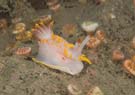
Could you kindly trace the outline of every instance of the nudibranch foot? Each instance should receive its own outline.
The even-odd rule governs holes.
[[[64,63],[59,63],[57,64],[56,62],[55,64],[50,64],[44,61],[43,60],[41,61],[41,60],[39,60],[38,58],[32,58],[32,60],[38,64],[42,65],[42,66],[45,66],[56,70],[59,70],[72,75],[75,75],[81,72],[83,68],[83,65],[82,62],[79,62],[80,61],[76,62],[76,63],[73,61],[71,63],[64,64]],[[79,62],[79,63],[78,63]]]

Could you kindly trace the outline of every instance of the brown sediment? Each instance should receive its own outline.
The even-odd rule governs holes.
[[[95,64],[89,65],[85,64],[85,68],[79,75],[73,76],[64,73],[49,69],[45,67],[43,68],[30,60],[25,60],[23,57],[15,55],[9,55],[5,53],[5,47],[16,38],[12,35],[13,25],[7,28],[6,33],[0,36],[0,61],[4,66],[0,75],[0,95],[59,95],[67,95],[68,93],[67,86],[71,83],[77,84],[77,87],[82,91],[82,95],[86,95],[93,86],[98,86],[102,91],[106,95],[134,95],[135,91],[134,89],[135,87],[134,81],[135,81],[134,75],[130,74],[130,77],[123,69],[123,62],[121,61],[115,62],[117,61],[112,61],[112,50],[120,45],[121,49],[120,50],[124,53],[125,59],[131,57],[135,54],[135,50],[131,46],[131,42],[135,34],[134,30],[135,30],[134,24],[135,20],[134,7],[132,0],[106,0],[106,2],[98,4],[98,5],[92,2],[94,0],[87,0],[88,2],[84,5],[78,3],[78,0],[61,0],[61,4],[62,8],[59,12],[54,13],[49,10],[46,6],[46,0],[28,0],[33,2],[36,8],[35,14],[31,13],[33,7],[28,7],[30,13],[28,14],[25,10],[24,15],[21,11],[22,21],[25,23],[28,30],[31,29],[32,22],[35,18],[35,15],[40,18],[41,16],[51,14],[56,22],[54,26],[54,32],[60,36],[64,36],[61,33],[62,26],[68,23],[74,23],[78,25],[78,29],[77,33],[71,37],[67,37],[66,39],[74,44],[78,38],[87,36],[81,29],[80,24],[81,22],[89,20],[99,22],[99,29],[104,30],[105,35],[105,39],[107,39],[107,43],[102,45],[96,49],[96,54],[92,53],[93,49],[89,48],[84,48],[83,52],[90,58],[94,59]],[[25,43],[23,42],[18,44],[17,47],[28,46],[32,48],[32,56],[36,56],[37,54],[38,47],[36,42],[32,41],[32,42]],[[130,69],[135,66],[132,64],[126,63],[125,65]],[[116,17],[112,19],[107,15],[111,13]],[[97,74],[90,74],[92,69]],[[25,6],[27,2],[26,1],[22,10],[24,10]],[[17,0],[20,2],[25,0]],[[126,68],[126,71],[130,72]],[[132,62],[134,59],[132,57]],[[113,64],[118,63],[120,64]],[[11,0],[9,1],[15,1]],[[18,11],[13,11],[16,12]]]

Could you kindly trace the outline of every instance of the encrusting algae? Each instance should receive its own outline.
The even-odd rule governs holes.
[[[72,44],[68,42],[61,37],[57,35],[54,34],[51,27],[53,26],[53,21],[51,16],[50,15],[41,19],[37,22],[32,30],[33,35],[34,35],[38,42],[39,47],[38,54],[36,58],[33,58],[33,61],[39,64],[47,66],[51,68],[56,69],[62,71],[63,71],[72,75],[74,75],[80,73],[83,68],[82,60],[83,61],[84,61],[90,64],[91,64],[91,62],[85,55],[81,53],[83,48],[89,40],[89,36],[87,36],[81,44],[77,42],[75,45]]]
[[[32,47],[20,47],[22,48],[18,48],[15,53],[17,55],[24,55],[25,56],[30,55],[31,51],[32,51],[31,48]]]
[[[130,59],[126,59],[123,63],[124,68],[131,74],[135,76],[135,55]]]
[[[26,30],[26,25],[23,23],[17,23],[15,26],[15,28],[13,32],[13,34],[17,35],[16,36],[16,40],[19,41],[24,41],[31,40],[33,35],[32,34],[31,32]]]

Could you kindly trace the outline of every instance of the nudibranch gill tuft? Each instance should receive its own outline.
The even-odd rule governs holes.
[[[89,36],[87,36],[81,44],[77,42],[75,45],[68,42],[61,37],[57,35],[54,34],[51,28],[53,24],[52,25],[53,21],[51,17],[49,16],[46,23],[46,20],[39,20],[39,22],[35,24],[34,28],[32,30],[33,35],[37,38],[39,47],[38,54],[36,58],[33,58],[33,61],[42,65],[48,66],[48,67],[62,71],[63,71],[72,75],[74,75],[80,73],[83,68],[83,64],[82,61],[84,61],[90,64],[91,64],[91,62],[83,53],[82,55],[82,50],[85,45],[88,41],[89,40]],[[50,18],[50,22],[49,20]],[[46,17],[47,19],[47,16]]]

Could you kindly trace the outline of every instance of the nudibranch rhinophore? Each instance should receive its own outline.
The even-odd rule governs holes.
[[[82,61],[84,61],[90,64],[91,64],[91,62],[85,55],[81,53],[83,48],[88,41],[89,40],[89,36],[87,36],[81,44],[77,42],[75,45],[72,44],[68,42],[61,37],[57,35],[54,34],[51,28],[51,26],[53,22],[51,16],[46,16],[47,19],[45,20],[43,19],[38,21],[38,24],[37,22],[32,30],[32,31],[34,35],[38,40],[39,50],[38,49],[38,54],[36,58],[32,58],[34,62],[35,62],[42,65],[48,66],[48,67],[62,71],[63,71],[72,75],[74,75],[80,73],[83,68],[83,64]],[[49,20],[50,18],[50,22]]]

